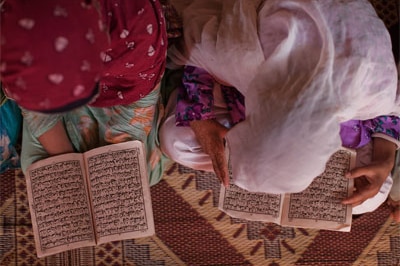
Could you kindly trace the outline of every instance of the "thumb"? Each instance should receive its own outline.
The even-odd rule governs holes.
[[[373,166],[364,166],[366,167],[361,167],[355,168],[347,172],[345,175],[346,178],[357,178],[363,176],[368,176],[373,175],[374,171],[373,170]]]
[[[391,216],[394,221],[398,223],[400,223],[400,210],[398,209],[394,210],[391,214]]]

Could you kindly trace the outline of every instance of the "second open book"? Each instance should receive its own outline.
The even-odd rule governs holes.
[[[91,150],[84,153],[71,153],[48,158],[32,164],[27,170],[27,189],[36,247],[38,258],[71,249],[94,245],[112,241],[149,236],[154,234],[154,224],[147,170],[143,145],[140,141],[130,141],[123,143],[109,145]]]
[[[299,193],[285,194],[279,194],[257,193],[247,191],[231,183],[228,188],[221,186],[219,205],[220,209],[232,217],[258,221],[271,222],[279,224],[283,226],[299,227],[343,231],[350,231],[352,218],[352,209],[351,205],[340,204],[342,200],[352,195],[353,189],[353,180],[345,177],[345,173],[355,165],[355,151],[344,149],[338,151],[332,155],[326,164],[325,171],[315,179],[307,189]],[[231,179],[232,174],[230,170]]]

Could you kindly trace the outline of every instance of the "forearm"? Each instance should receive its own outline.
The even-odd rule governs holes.
[[[391,199],[395,201],[399,201],[400,203],[400,154],[398,154],[397,162],[395,165],[395,166],[392,178],[393,178],[393,183],[392,188],[390,194]]]
[[[373,150],[372,161],[375,162],[380,162],[384,164],[386,169],[393,169],[395,160],[395,156],[397,147],[396,144],[383,138],[375,137],[377,138],[373,138]]]
[[[225,157],[225,147],[224,138],[228,130],[216,120],[199,120],[197,121],[191,121],[190,126],[194,132],[197,140],[205,153],[209,155],[212,162],[214,171],[217,177],[225,187],[229,185],[229,179],[227,161]]]
[[[27,126],[29,134],[30,134],[35,138],[37,138],[40,143],[49,155],[54,155],[66,153],[74,151],[71,143],[69,139],[65,128],[63,123],[62,114],[45,114],[29,111],[23,108],[23,113],[24,119],[23,123]]]
[[[207,140],[208,139],[212,137],[214,137],[220,139],[224,139],[226,134],[228,131],[228,129],[222,125],[217,121],[212,119],[208,120],[198,120],[190,121],[189,124],[195,134],[197,139],[201,139]],[[200,140],[200,144],[202,141]]]
[[[59,120],[54,127],[53,127],[37,138],[39,141],[50,156],[73,152],[74,150],[72,145],[68,137],[64,126],[61,120]]]
[[[387,140],[391,142],[396,145],[396,149],[400,147],[400,117],[396,116],[380,116],[373,119],[369,121],[365,121],[363,122],[367,125],[371,124],[371,131],[372,129],[371,136],[375,139],[382,138]]]

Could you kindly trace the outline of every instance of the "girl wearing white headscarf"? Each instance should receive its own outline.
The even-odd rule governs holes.
[[[246,0],[227,1],[219,0],[185,1],[174,0],[174,4],[183,17],[184,42],[169,51],[169,57],[173,63],[201,68],[220,84],[234,87],[244,96],[246,108],[245,120],[237,124],[228,131],[212,122],[191,123],[191,128],[172,130],[167,118],[161,130],[161,143],[165,152],[175,158],[179,157],[180,144],[184,143],[193,154],[205,152],[209,165],[226,185],[226,165],[221,148],[225,137],[229,145],[235,184],[248,190],[273,193],[297,192],[306,188],[323,169],[330,155],[342,146],[340,135],[340,124],[350,120],[367,121],[384,115],[395,121],[400,113],[397,86],[397,75],[388,32],[367,0],[342,1],[328,0],[324,1],[308,0],[299,1],[287,0],[250,1]],[[382,152],[380,158],[385,158],[383,175],[367,177],[368,188],[364,187],[345,203],[358,204],[376,194],[384,185],[386,193],[380,198],[379,204],[385,199],[391,186],[391,179],[385,178],[393,166],[396,138],[388,136],[384,143],[390,147]],[[351,177],[359,177],[360,172],[350,172]],[[214,139],[209,137],[214,130]],[[193,157],[192,163],[199,158]],[[180,130],[182,134],[175,134]]]

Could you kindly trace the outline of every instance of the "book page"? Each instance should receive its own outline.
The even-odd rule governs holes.
[[[353,179],[349,179],[344,176],[347,171],[355,166],[355,152],[350,150],[339,150],[331,156],[326,165],[325,171],[313,181],[307,189],[300,193],[286,194],[282,217],[282,225],[297,227],[303,227],[343,231],[350,231],[352,215],[352,209],[350,205],[342,205],[341,201],[352,194],[353,190]]]
[[[256,193],[247,191],[231,183],[228,188],[221,186],[219,205],[219,209],[223,211],[232,217],[244,219],[248,220],[270,222],[277,223],[279,224],[280,220],[281,202],[284,196],[280,194]]]
[[[103,243],[118,240],[154,235],[154,225],[148,177],[142,143],[138,141],[131,141],[125,143],[109,145],[85,153],[89,183],[89,188],[91,197],[96,234],[98,239],[98,243]]]
[[[67,154],[48,158],[33,164],[27,169],[27,189],[37,252],[38,257],[57,253],[66,250],[95,244],[95,239],[86,182],[83,176],[83,172],[84,166],[81,154]]]
[[[232,167],[228,158],[228,167],[230,179],[230,183],[228,189],[221,185],[219,203],[219,209],[232,217],[244,219],[248,220],[270,222],[278,223],[280,222],[282,203],[284,198],[282,194],[273,194],[254,192],[250,192],[233,184],[232,177]],[[229,152],[226,148],[226,156],[229,158]]]

